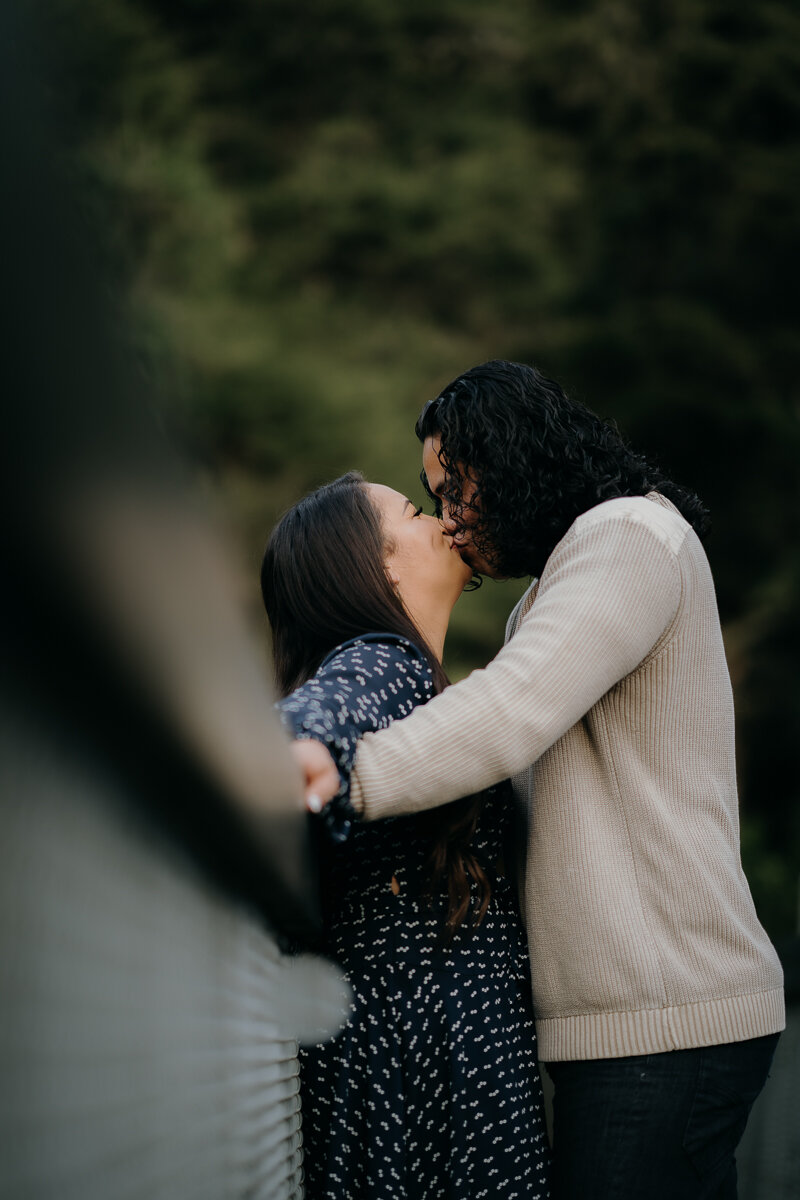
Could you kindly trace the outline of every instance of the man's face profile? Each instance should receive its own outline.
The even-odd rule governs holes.
[[[446,472],[440,458],[441,440],[438,434],[425,439],[423,446],[423,468],[430,492],[435,496],[441,508],[441,520],[445,531],[452,537],[462,559],[477,573],[489,576],[496,576],[496,570],[479,551],[472,541],[470,526],[474,526],[478,521],[479,491],[478,482],[471,474],[468,466],[463,467],[460,500],[460,504],[456,512],[445,494]]]

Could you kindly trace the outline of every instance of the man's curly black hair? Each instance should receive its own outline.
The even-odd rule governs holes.
[[[567,396],[560,386],[531,366],[496,359],[473,368],[456,378],[422,409],[415,431],[420,441],[439,434],[441,441],[440,460],[445,472],[444,495],[457,522],[468,507],[471,515],[464,523],[477,550],[502,577],[538,576],[557,543],[580,514],[608,499],[657,491],[673,502],[702,539],[710,529],[709,513],[696,494],[665,478],[657,467],[628,447],[614,426]],[[477,483],[478,492],[469,507],[463,501],[462,490],[466,471]],[[423,474],[422,482],[436,503]]]

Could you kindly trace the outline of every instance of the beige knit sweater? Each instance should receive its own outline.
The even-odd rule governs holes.
[[[383,732],[365,735],[356,758],[351,799],[367,820],[414,811],[444,803],[512,776],[527,847],[523,903],[528,935],[540,1057],[545,1061],[624,1056],[744,1040],[784,1028],[782,974],[778,958],[756,916],[740,861],[732,696],[709,564],[697,536],[671,503],[653,492],[647,497],[612,499],[581,515],[556,547],[541,574],[511,615],[506,646],[491,663]]]

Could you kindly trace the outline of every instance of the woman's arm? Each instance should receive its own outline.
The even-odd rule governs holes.
[[[280,701],[278,705],[285,728],[296,741],[291,744],[305,774],[308,762],[314,763],[324,800],[333,799],[325,812],[325,821],[332,835],[339,840],[347,836],[354,815],[349,803],[350,776],[358,740],[365,731],[383,729],[394,719],[408,715],[414,707],[425,702],[434,691],[429,665],[419,650],[405,639],[386,634],[379,637],[370,636],[345,646],[335,654],[301,687]],[[322,805],[311,802],[308,807],[317,812]]]
[[[549,559],[535,602],[513,639],[484,670],[480,669],[386,732],[367,736],[360,742],[351,783],[351,802],[366,820],[413,812],[483,789],[530,766],[616,683],[636,668],[669,630],[681,602],[681,574],[676,555],[689,529],[680,519],[645,500],[601,505],[580,517]]]

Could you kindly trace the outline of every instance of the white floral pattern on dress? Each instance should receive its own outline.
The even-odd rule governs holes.
[[[361,824],[348,804],[349,776],[360,735],[404,716],[435,693],[429,664],[415,645],[392,634],[374,634],[346,643],[330,654],[314,677],[278,705],[291,735],[316,738],[326,744],[336,759],[342,782],[339,794],[318,818],[327,841],[326,951],[343,966],[354,993],[348,1024],[336,1039],[301,1053],[303,1125],[307,1197],[312,1200],[548,1200],[550,1164],[529,994],[527,950],[513,888],[497,867],[511,824],[510,790],[503,786],[489,791],[471,847],[493,882],[492,900],[481,925],[464,924],[449,945],[442,944],[442,897],[433,908],[421,898],[430,839],[426,814]]]

